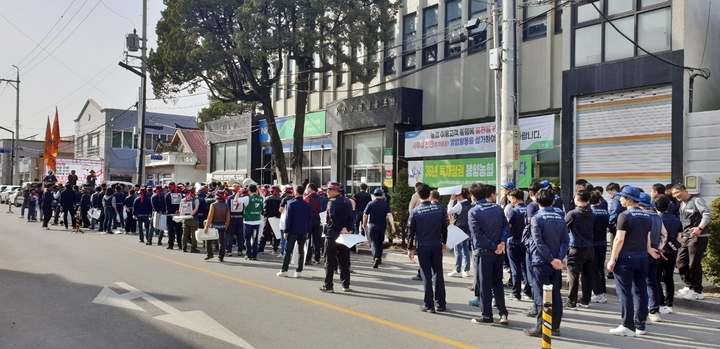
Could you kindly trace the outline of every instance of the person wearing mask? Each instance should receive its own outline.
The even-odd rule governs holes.
[[[424,294],[423,304],[419,309],[423,312],[428,312],[432,313],[446,311],[446,296],[442,265],[443,254],[446,250],[447,234],[448,223],[446,210],[440,204],[433,204],[430,199],[430,188],[424,184],[416,185],[416,193],[421,203],[411,211],[408,221],[409,242],[408,249],[408,257],[412,260],[417,249],[420,268],[420,274],[423,282]],[[436,287],[433,291],[433,282]]]
[[[132,205],[132,213],[137,223],[137,228],[140,242],[148,245],[152,245],[152,240],[153,234],[150,223],[150,219],[152,212],[152,206],[150,198],[148,196],[147,187],[142,186],[137,196],[133,201]]]
[[[561,293],[562,261],[566,256],[568,250],[569,240],[566,224],[560,210],[553,206],[555,195],[551,189],[541,189],[535,193],[535,200],[540,210],[531,218],[530,239],[531,268],[533,273],[533,292],[536,311],[538,315],[536,325],[529,329],[523,330],[526,335],[536,337],[542,337],[541,327],[543,322],[542,311],[543,304],[542,299],[543,285],[552,285],[552,336],[560,336],[560,327],[563,313]]]
[[[172,218],[180,214],[180,205],[183,199],[183,196],[174,182],[170,182],[168,185],[169,192],[165,196],[165,205],[167,213],[168,243],[168,247],[165,249],[174,250],[175,240],[180,246],[182,239],[182,223],[175,222]]]
[[[71,173],[68,175],[66,184],[68,184],[72,187],[73,187],[77,185],[78,177],[75,170],[71,170]]]
[[[522,241],[522,234],[525,227],[525,219],[527,208],[523,200],[524,194],[522,190],[518,189],[513,189],[508,192],[507,196],[512,209],[506,215],[509,231],[509,236],[507,240],[506,251],[510,263],[512,286],[510,298],[517,300],[524,299],[529,301],[532,297],[532,289],[527,275],[526,248]],[[524,281],[525,285],[523,290],[522,282]]]
[[[448,206],[448,214],[453,216],[453,224],[463,231],[469,237],[471,236],[468,221],[468,213],[472,206],[468,188],[462,188],[460,195],[452,194]],[[454,247],[455,261],[455,269],[446,275],[453,277],[469,277],[470,267],[470,252],[469,247],[470,242],[468,238]],[[463,258],[465,259],[464,269],[462,264]]]
[[[639,197],[640,199],[639,205],[641,209],[645,210],[652,222],[650,233],[650,248],[656,252],[657,256],[648,255],[648,269],[646,278],[648,299],[648,319],[655,323],[662,321],[659,313],[661,302],[661,286],[657,277],[660,261],[665,258],[662,254],[667,240],[667,233],[663,225],[662,219],[656,211],[650,195],[646,193],[641,193]]]
[[[350,249],[345,245],[336,243],[337,238],[342,234],[353,234],[354,216],[349,199],[345,198],[341,193],[342,186],[336,182],[329,182],[327,186],[327,193],[329,200],[326,212],[326,223],[325,260],[325,279],[323,285],[318,289],[322,292],[333,293],[334,291],[333,279],[335,270],[339,268],[341,282],[343,291],[346,292],[350,291]]]
[[[258,187],[253,183],[248,189],[250,194],[247,200],[247,206],[244,207],[244,233],[245,247],[247,251],[245,259],[248,260],[257,260],[259,231],[262,220],[263,205],[264,201],[263,197],[258,194]]]
[[[63,213],[63,222],[65,229],[69,229],[68,213],[70,216],[73,228],[75,227],[75,194],[69,184],[65,186],[65,190],[60,194],[60,203]]]
[[[41,205],[43,213],[43,220],[42,229],[49,231],[48,224],[52,216],[52,211],[53,207],[52,204],[54,200],[54,196],[53,192],[55,189],[55,185],[49,184],[46,188],[43,194],[42,201]]]
[[[306,189],[307,194],[304,199],[310,206],[311,210],[310,215],[310,224],[309,239],[310,243],[306,258],[306,264],[320,264],[321,249],[321,237],[322,233],[321,228],[321,220],[320,215],[323,210],[322,207],[322,199],[317,193],[318,187],[313,183],[309,183]]]
[[[230,210],[227,204],[228,199],[224,190],[215,192],[215,202],[210,205],[207,220],[208,222],[203,229],[205,235],[208,233],[209,228],[213,228],[218,230],[219,248],[219,260],[223,263],[225,254],[225,245],[221,242],[225,240],[225,233],[230,223]],[[206,241],[207,255],[204,260],[208,260],[214,258],[213,249],[211,241]]]
[[[685,300],[701,300],[705,298],[702,285],[703,275],[701,263],[702,257],[708,246],[708,226],[712,218],[712,214],[705,200],[698,196],[691,196],[684,185],[678,184],[672,187],[672,195],[679,203],[679,218],[682,224],[683,232],[680,239],[681,245],[677,257],[677,267],[682,280],[687,286],[679,291]]]
[[[677,258],[677,253],[681,246],[678,240],[678,236],[682,233],[682,223],[677,217],[669,213],[669,207],[672,202],[668,196],[664,194],[660,194],[653,199],[658,213],[662,220],[663,225],[667,233],[667,242],[665,245],[663,254],[664,258],[659,261],[657,279],[664,283],[667,291],[664,297],[662,287],[660,287],[660,305],[659,314],[673,314],[673,306],[675,289],[674,280],[674,270]]]
[[[637,335],[644,335],[648,311],[647,277],[648,265],[648,253],[656,258],[657,254],[650,248],[652,221],[649,215],[639,208],[640,196],[640,190],[631,186],[625,186],[621,192],[616,193],[620,198],[620,203],[626,210],[620,213],[617,218],[617,229],[614,239],[610,259],[607,264],[608,271],[614,271],[616,288],[622,311],[622,324],[609,331],[612,335],[633,337]]]
[[[589,202],[594,216],[593,225],[593,240],[595,264],[595,276],[592,281],[594,294],[591,298],[591,302],[596,303],[607,303],[606,291],[605,268],[605,263],[607,251],[607,234],[609,223],[609,213],[602,205],[602,192],[595,191],[591,194]]]
[[[616,233],[617,227],[617,218],[625,209],[620,201],[620,197],[617,193],[621,191],[619,184],[611,182],[606,187],[606,191],[612,198],[610,202],[608,211],[609,213],[609,233],[611,233],[614,239]],[[610,271],[607,276],[608,279],[613,279],[614,275],[612,271]]]
[[[226,244],[225,255],[230,256],[232,255],[233,240],[237,241],[238,251],[237,257],[243,256],[244,235],[243,232],[243,209],[248,203],[248,197],[243,197],[240,185],[236,183],[232,186],[233,190],[233,194],[228,198],[227,202],[230,212],[230,220],[228,228],[225,234],[226,241],[221,240],[219,241]]]
[[[133,233],[133,234],[137,232],[137,221],[134,214],[133,210],[134,202],[137,197],[137,193],[133,188],[129,192],[127,197],[125,197],[123,204],[124,210],[126,214],[125,224],[124,228],[126,234]]]
[[[468,212],[468,222],[473,243],[475,271],[476,269],[475,284],[479,289],[481,317],[471,319],[472,323],[490,324],[494,323],[492,307],[493,296],[499,313],[501,325],[508,325],[508,311],[505,305],[505,301],[502,281],[503,273],[503,263],[506,244],[509,234],[508,222],[502,208],[496,204],[496,188],[492,186],[476,183],[469,188],[475,204]]]
[[[155,193],[152,195],[150,200],[153,212],[152,220],[151,229],[155,230],[154,233],[156,233],[158,237],[158,246],[162,246],[163,231],[164,230],[160,229],[162,223],[161,220],[166,219],[164,216],[166,213],[165,195],[162,186],[155,186]],[[154,234],[150,234],[151,237]]]
[[[114,221],[115,221],[114,217],[118,214],[117,209],[116,199],[114,195],[116,193],[112,187],[107,189],[104,196],[102,200],[102,206],[104,210],[105,216],[105,220],[103,223],[104,227],[103,228],[106,233],[112,234],[112,226]]]
[[[197,240],[194,232],[199,229],[199,225],[198,214],[200,205],[200,201],[195,195],[195,187],[189,186],[186,192],[186,196],[182,201],[180,207],[182,216],[183,215],[193,216],[191,218],[183,220],[182,225],[183,230],[182,241],[181,243],[183,252],[187,252],[187,244],[191,243],[191,253],[201,253],[197,248]]]
[[[303,270],[304,263],[303,262],[305,250],[305,242],[309,234],[311,223],[311,209],[310,204],[304,201],[302,197],[305,189],[302,185],[294,187],[294,193],[295,199],[289,200],[285,208],[285,227],[284,238],[287,242],[287,251],[284,256],[281,271],[276,274],[280,277],[286,277],[294,248],[296,243],[298,244],[298,260],[297,267],[294,274],[294,278],[300,278]]]
[[[374,262],[372,268],[378,268],[382,261],[383,244],[385,239],[386,225],[386,221],[389,221],[392,232],[395,233],[396,229],[394,225],[394,219],[389,204],[384,201],[382,189],[377,188],[373,193],[375,199],[371,202],[367,204],[363,212],[363,216],[362,225],[369,234],[369,238]]]
[[[592,294],[593,278],[596,269],[594,263],[595,252],[594,247],[594,215],[588,203],[590,199],[591,193],[583,189],[579,189],[575,194],[573,205],[574,209],[568,212],[565,216],[565,221],[569,231],[569,249],[567,258],[569,294],[565,307],[571,310],[577,310],[578,304],[578,295],[579,283],[582,283],[582,297],[580,301],[580,306],[588,309]]]
[[[355,227],[354,234],[360,234],[365,235],[367,234],[362,223],[365,209],[369,203],[373,200],[369,193],[367,193],[368,187],[366,183],[361,183],[360,187],[360,191],[354,195],[355,205]]]

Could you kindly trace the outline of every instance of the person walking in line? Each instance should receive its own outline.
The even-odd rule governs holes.
[[[521,300],[521,299],[532,300],[532,290],[527,273],[526,252],[526,248],[522,241],[522,234],[525,227],[525,219],[527,207],[523,200],[524,194],[522,190],[518,189],[513,189],[508,192],[507,196],[512,209],[508,212],[506,216],[510,233],[507,242],[506,252],[509,258],[511,272],[512,288],[510,299]],[[522,283],[525,282],[524,289]]]
[[[373,200],[369,193],[367,191],[368,187],[366,183],[362,183],[360,186],[360,191],[354,195],[355,207],[355,227],[354,233],[357,234],[367,235],[367,231],[365,231],[365,225],[363,225],[363,218],[365,209],[369,203]]]
[[[678,218],[670,213],[671,201],[670,197],[664,194],[659,194],[653,200],[656,206],[657,211],[662,220],[662,223],[667,233],[667,241],[665,245],[663,255],[665,258],[660,260],[657,279],[664,283],[667,291],[664,296],[661,286],[659,290],[660,294],[660,305],[659,314],[674,314],[673,307],[675,289],[674,280],[674,270],[676,263],[678,250],[681,246],[678,240],[678,236],[682,233],[682,223]]]
[[[215,194],[216,201],[210,205],[207,221],[203,230],[204,234],[208,234],[209,228],[213,228],[218,230],[219,249],[219,258],[220,262],[224,262],[225,250],[225,244],[221,242],[225,241],[225,232],[230,223],[230,210],[226,202],[228,201],[225,191],[217,191]],[[208,260],[214,258],[212,241],[206,241],[207,255],[204,260]]]
[[[319,264],[320,262],[322,246],[321,247],[322,227],[320,215],[328,205],[325,202],[325,207],[322,207],[322,198],[317,194],[318,188],[314,183],[309,183],[306,189],[307,196],[305,196],[304,201],[311,205],[311,224],[309,236],[310,246],[306,254],[306,264]]]
[[[182,221],[183,232],[181,244],[183,252],[187,252],[187,244],[191,243],[191,253],[197,253],[201,252],[197,248],[197,240],[195,236],[195,232],[199,227],[199,219],[198,214],[200,206],[200,203],[198,199],[195,195],[195,188],[191,186],[187,189],[187,193],[181,204],[181,214],[191,216],[193,217]]]
[[[117,209],[116,200],[114,195],[115,191],[112,187],[107,189],[104,196],[102,200],[102,205],[105,215],[105,219],[103,223],[104,227],[103,228],[104,231],[109,234],[113,234],[112,230],[112,226],[116,216],[118,214]]]
[[[396,229],[394,225],[394,219],[389,204],[383,198],[383,194],[382,190],[378,188],[373,193],[375,199],[371,202],[367,204],[363,212],[362,226],[366,232],[369,232],[369,238],[374,261],[373,268],[378,268],[382,261],[383,244],[385,239],[386,225],[386,221],[389,221],[392,232],[395,233]]]
[[[257,185],[253,184],[248,187],[250,194],[247,200],[247,205],[244,209],[244,231],[245,245],[247,252],[245,259],[248,260],[257,260],[259,232],[262,221],[262,215],[264,199],[258,193]]]
[[[152,212],[152,205],[148,197],[147,188],[142,186],[132,205],[132,213],[136,219],[139,238],[139,242],[144,243],[147,245],[152,245],[153,232],[151,228],[150,219]]]
[[[286,251],[281,269],[277,276],[282,277],[286,277],[293,251],[296,243],[298,244],[298,262],[294,277],[299,279],[303,270],[305,249],[305,243],[309,235],[311,224],[311,205],[303,200],[303,194],[306,188],[301,185],[294,188],[294,193],[295,199],[288,201],[285,208],[285,226],[284,237],[287,242],[286,247]]]
[[[609,224],[609,213],[607,209],[603,208],[602,193],[596,190],[591,195],[589,203],[594,216],[593,225],[593,241],[595,257],[595,276],[593,279],[593,291],[594,295],[590,298],[592,303],[607,303],[606,290],[605,265],[607,250],[607,231]]]
[[[162,241],[164,230],[160,229],[162,225],[167,223],[162,221],[165,220],[166,222],[166,212],[165,197],[162,186],[155,186],[155,193],[151,196],[150,200],[153,211],[152,221],[152,225],[151,229],[155,230],[158,237],[158,246],[162,246]]]
[[[318,289],[322,292],[329,293],[334,293],[334,288],[333,281],[335,270],[339,269],[343,292],[350,292],[350,249],[345,245],[336,243],[337,238],[342,234],[353,234],[354,216],[350,200],[344,197],[341,193],[342,186],[336,182],[329,182],[327,188],[327,193],[330,200],[329,201],[326,212],[327,217],[325,251],[325,279],[323,285]]]
[[[577,310],[578,304],[578,290],[581,283],[582,285],[582,296],[580,300],[579,305],[584,308],[589,308],[595,271],[594,227],[594,214],[588,203],[590,199],[591,193],[583,189],[579,189],[575,194],[573,205],[574,208],[565,215],[565,221],[569,230],[569,249],[567,257],[568,277],[568,283],[570,291],[565,306],[571,310]]]

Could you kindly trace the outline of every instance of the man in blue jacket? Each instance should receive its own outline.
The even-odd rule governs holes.
[[[619,193],[621,189],[618,183],[610,182],[606,187],[606,191],[612,198],[609,204],[609,227],[608,229],[614,238],[616,233],[617,227],[617,219],[620,213],[621,213],[626,209],[621,205]],[[612,271],[607,274],[607,279],[613,279],[614,275]]]
[[[565,216],[565,221],[569,230],[569,250],[567,259],[569,292],[568,299],[566,306],[571,310],[577,310],[578,302],[578,291],[580,283],[580,277],[582,274],[582,297],[580,301],[580,307],[588,308],[591,300],[591,295],[593,283],[593,278],[595,274],[595,251],[593,237],[594,239],[594,213],[588,204],[591,193],[583,189],[576,191],[574,199],[574,209],[568,212]]]
[[[474,255],[476,285],[480,286],[480,296],[482,317],[470,319],[474,323],[493,323],[492,300],[493,294],[495,298],[495,305],[499,311],[501,325],[508,325],[508,312],[506,308],[502,281],[503,273],[503,266],[506,242],[509,234],[508,224],[502,208],[494,203],[496,196],[495,187],[477,183],[470,187],[470,192],[476,204],[468,213],[468,221],[472,239]]]
[[[532,296],[531,286],[527,275],[526,248],[522,241],[522,235],[525,225],[525,219],[527,208],[523,200],[524,194],[522,190],[518,189],[511,189],[507,195],[509,202],[513,207],[507,215],[508,224],[510,233],[507,242],[506,252],[509,258],[511,273],[511,279],[513,283],[512,292],[512,297],[517,300],[524,299],[530,300]],[[522,286],[523,280],[525,283],[524,290]]]
[[[294,187],[294,194],[295,198],[289,201],[285,208],[285,224],[284,237],[286,241],[286,250],[281,271],[276,275],[280,277],[286,277],[295,244],[298,243],[298,262],[294,277],[299,279],[303,270],[303,260],[305,252],[305,243],[307,239],[311,224],[311,208],[310,204],[304,201],[302,197],[305,189],[302,185]]]
[[[148,245],[152,245],[152,239],[153,233],[150,224],[150,217],[153,211],[151,201],[147,194],[147,187],[141,187],[139,192],[133,203],[133,207],[132,211],[134,216],[137,221],[137,225],[140,243],[144,242]]]
[[[166,214],[165,195],[161,186],[157,186],[155,189],[155,194],[152,195],[151,200],[151,204],[153,211],[153,228],[156,232],[158,236],[158,246],[162,246],[162,240],[164,232],[160,227],[162,216]]]
[[[560,212],[553,207],[553,203],[555,194],[549,189],[541,189],[535,195],[535,200],[540,209],[531,219],[530,236],[530,246],[529,250],[534,282],[533,291],[535,307],[538,314],[536,325],[523,331],[527,336],[542,337],[542,303],[543,285],[552,285],[552,330],[553,336],[560,336],[559,330],[563,313],[562,302],[560,291],[563,265],[562,261],[566,256],[568,249],[569,239],[565,221]]]

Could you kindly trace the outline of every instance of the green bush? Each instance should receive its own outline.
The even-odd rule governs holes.
[[[717,286],[720,285],[720,198],[716,198],[711,204],[712,219],[709,225],[709,236],[708,247],[702,260],[702,263],[704,275],[710,282]],[[720,184],[720,178],[716,181]]]
[[[396,229],[396,233],[394,236],[390,230],[388,230],[388,240],[392,243],[394,238],[400,238],[403,245],[405,245],[408,233],[408,224],[409,213],[408,208],[411,198],[414,193],[414,188],[410,187],[408,183],[408,172],[406,168],[399,170],[395,180],[391,202],[391,207]]]

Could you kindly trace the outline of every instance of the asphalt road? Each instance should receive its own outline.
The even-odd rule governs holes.
[[[465,288],[472,280],[455,278],[446,281],[449,312],[441,314],[421,313],[422,284],[409,279],[415,272],[417,265],[386,262],[378,269],[372,269],[370,256],[353,256],[352,293],[320,294],[323,270],[315,266],[307,266],[301,279],[279,278],[280,259],[271,254],[261,254],[256,262],[228,256],[225,263],[203,260],[204,254],[192,254],[138,243],[137,235],[100,235],[92,231],[76,235],[55,227],[43,232],[38,223],[28,223],[8,214],[0,217],[0,235],[4,248],[0,256],[0,348],[344,348],[540,348],[540,339],[527,337],[520,330],[531,326],[534,320],[520,314],[530,302],[509,301],[510,326],[472,324],[469,319],[479,315],[479,309],[466,305],[472,294]],[[689,312],[663,316],[663,322],[647,326],[647,335],[636,338],[622,338],[609,335],[608,330],[620,324],[619,305],[615,297],[606,304],[593,305],[591,309],[565,312],[560,338],[553,338],[553,348],[720,348],[720,313]]]

